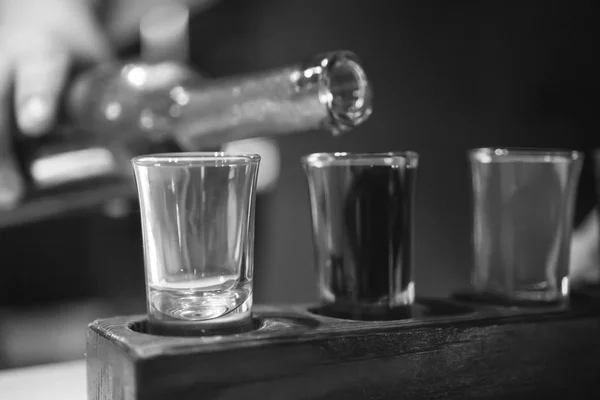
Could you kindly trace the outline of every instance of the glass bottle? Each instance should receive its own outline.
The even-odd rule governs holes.
[[[204,80],[184,64],[168,61],[156,63],[130,63],[123,65],[106,65],[83,74],[75,81],[69,96],[68,111],[71,118],[80,127],[99,140],[125,142],[141,138],[153,141],[173,140],[186,152],[220,145],[227,142],[260,136],[264,137],[308,131],[321,128],[336,134],[343,133],[364,122],[371,113],[372,90],[363,68],[355,55],[347,51],[337,51],[316,56],[307,62],[251,75],[212,80]]]
[[[269,137],[321,129],[337,135],[348,131],[365,121],[371,113],[372,90],[366,74],[357,57],[349,51],[336,51],[316,56],[303,63],[249,75],[212,80],[203,79],[183,62],[169,60],[102,65],[79,75],[67,91],[67,111],[71,124],[45,140],[24,139],[16,146],[30,187],[22,205],[8,213],[0,213],[0,227],[42,218],[113,199],[133,196],[135,192],[131,169],[126,160],[136,155],[157,152],[216,150],[225,143],[257,137]]]

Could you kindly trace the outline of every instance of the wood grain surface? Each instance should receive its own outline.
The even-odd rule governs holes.
[[[401,321],[350,321],[327,317],[308,311],[312,307],[258,308],[255,313],[262,326],[255,331],[237,335],[193,338],[152,336],[144,333],[144,316],[114,318],[93,323],[88,330],[88,394],[90,399],[254,399],[457,399],[552,398],[568,396],[585,398],[599,391],[600,349],[596,344],[600,335],[600,312],[587,307],[511,308],[480,306],[471,308],[441,301],[422,300],[413,318]]]

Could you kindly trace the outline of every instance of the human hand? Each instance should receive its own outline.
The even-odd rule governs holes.
[[[599,255],[600,239],[600,231],[597,210],[593,210],[586,218],[579,228],[575,230],[572,237],[570,263],[570,274],[569,279],[571,286],[575,287],[590,284],[595,284],[600,283],[600,259]]]
[[[109,58],[111,53],[107,41],[94,16],[94,0],[0,0],[0,95],[0,208],[11,208],[21,199],[24,190],[22,177],[20,176],[12,149],[12,133],[10,129],[13,105],[17,127],[25,135],[35,137],[45,134],[53,126],[60,96],[71,65],[75,62],[84,62],[93,63]]]

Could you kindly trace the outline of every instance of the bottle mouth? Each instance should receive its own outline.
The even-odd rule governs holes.
[[[327,108],[330,116],[329,127],[335,134],[343,133],[366,121],[372,113],[372,88],[365,72],[358,58],[354,53],[347,51],[336,51],[317,56],[304,70],[305,78],[312,74],[318,76],[318,85],[320,100]]]

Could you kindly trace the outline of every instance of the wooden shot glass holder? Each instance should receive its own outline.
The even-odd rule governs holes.
[[[600,393],[600,309],[597,302],[578,298],[568,305],[539,307],[502,307],[467,301],[418,299],[411,318],[392,321],[359,321],[328,317],[319,309],[308,306],[254,307],[256,330],[234,335],[197,337],[171,337],[146,334],[146,316],[126,316],[95,321],[88,327],[87,342],[88,399],[92,400],[217,399],[295,400],[300,399],[418,399],[594,398]]]

